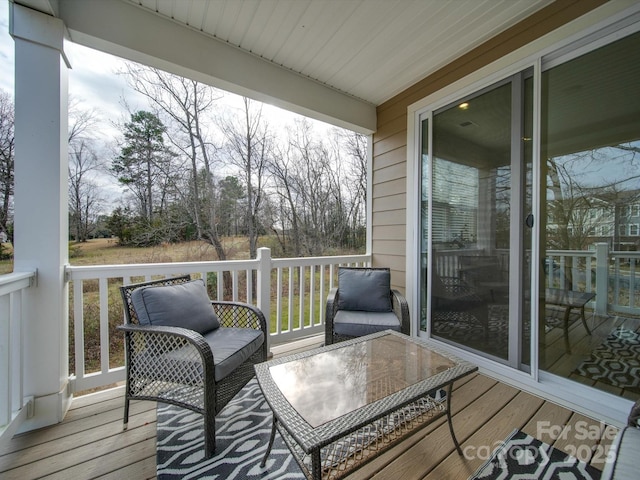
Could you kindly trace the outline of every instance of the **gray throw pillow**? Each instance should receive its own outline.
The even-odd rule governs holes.
[[[220,324],[209,299],[203,280],[200,279],[176,285],[142,287],[133,291],[131,297],[132,303],[141,325],[168,326],[174,326],[186,328],[203,334],[218,328]]]
[[[338,301],[338,309],[356,311],[386,312],[391,311],[390,290],[390,270],[387,268],[370,268],[340,267],[338,275],[338,286],[339,290]]]

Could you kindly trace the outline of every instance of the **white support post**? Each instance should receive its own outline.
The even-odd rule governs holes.
[[[595,312],[599,315],[607,315],[608,295],[609,271],[609,248],[608,243],[596,243],[596,285]],[[586,272],[586,276],[590,274],[590,272]]]
[[[271,253],[269,248],[262,247],[257,250],[257,259],[259,264],[257,272],[257,306],[263,313],[266,319],[267,327],[267,339],[266,337],[268,355],[271,355],[270,321],[271,299]]]
[[[68,125],[68,67],[63,51],[65,27],[61,20],[10,1],[10,31],[15,43],[15,238],[14,265],[15,271],[38,271],[38,284],[24,292],[23,312],[25,339],[24,362],[24,394],[35,398],[34,415],[23,423],[21,431],[29,430],[60,422],[63,418],[70,404],[71,396],[68,391],[68,290],[64,275],[64,267],[68,260],[68,162],[67,147]]]

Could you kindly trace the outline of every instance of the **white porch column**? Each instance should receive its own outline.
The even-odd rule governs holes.
[[[10,32],[15,42],[15,182],[14,203],[15,237],[14,266],[15,272],[37,270],[37,282],[34,287],[26,290],[23,315],[25,322],[24,394],[35,396],[34,416],[24,422],[21,431],[33,429],[62,421],[70,402],[70,395],[67,391],[68,375],[68,291],[64,276],[64,266],[68,260],[68,181],[67,130],[68,77],[63,50],[64,25],[61,20],[10,2]]]

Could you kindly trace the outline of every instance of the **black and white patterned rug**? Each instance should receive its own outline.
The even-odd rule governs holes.
[[[527,479],[564,480],[600,480],[601,472],[597,469],[539,440],[516,429],[502,443],[493,453],[491,457],[468,480]]]
[[[157,476],[159,480],[188,479],[234,480],[303,479],[305,478],[291,453],[278,433],[265,467],[261,468],[260,463],[267,448],[271,430],[272,416],[270,409],[264,398],[255,377],[232,399],[216,418],[216,451],[213,457],[209,459],[204,458],[203,416],[185,409],[165,404],[158,404],[157,413]]]
[[[637,390],[640,386],[640,335],[635,331],[622,328],[615,328],[597,348],[593,350],[589,358],[585,360],[576,368],[575,373],[595,381],[601,381],[616,387]]]

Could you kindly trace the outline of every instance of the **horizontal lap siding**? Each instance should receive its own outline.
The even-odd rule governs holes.
[[[377,108],[377,130],[373,137],[372,224],[372,250],[374,266],[388,266],[392,271],[392,285],[404,292],[406,271],[406,238],[407,110],[408,106],[567,23],[604,4],[606,0],[559,0],[498,35],[397,95]]]

